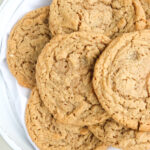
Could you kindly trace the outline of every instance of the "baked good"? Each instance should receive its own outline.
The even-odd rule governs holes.
[[[91,150],[103,150],[104,146],[100,148],[100,144],[103,144],[85,127],[80,127],[62,124],[55,120],[52,115],[44,105],[40,98],[37,88],[33,88],[28,104],[26,108],[26,113],[25,117],[26,121],[26,126],[29,134],[34,143],[38,146],[40,150]],[[100,149],[95,149],[98,148]]]
[[[150,132],[142,132],[135,130],[124,127],[121,125],[117,123],[112,119],[107,119],[103,124],[99,124],[95,125],[89,127],[90,131],[99,139],[104,141],[105,144],[110,145],[114,147],[119,148],[123,150],[146,150],[150,149]]]
[[[70,124],[82,126],[89,125],[97,123],[102,122],[108,117],[107,113],[102,109],[94,92],[92,85],[92,75],[95,62],[97,58],[105,47],[110,42],[109,38],[103,35],[94,33],[79,32],[75,32],[67,35],[59,35],[52,39],[50,43],[46,45],[39,57],[36,68],[36,75],[37,85],[41,98],[45,105],[54,116],[57,119],[61,122],[68,124]]]
[[[108,112],[111,117],[119,123],[127,127],[141,131],[150,131],[150,94],[149,96],[150,88],[150,66],[149,68],[150,62],[150,30],[145,30],[137,32],[127,33],[120,37],[119,37],[112,41],[102,54],[97,61],[94,69],[93,86],[96,94],[103,108]]]
[[[150,0],[140,0],[141,3],[146,15],[146,20],[147,24],[146,28],[150,29]]]
[[[50,39],[50,34],[48,22],[49,12],[49,8],[47,5],[46,7],[40,8],[30,12],[27,14],[20,20],[17,23],[13,28],[11,32],[8,40],[7,59],[8,66],[11,72],[15,77],[20,85],[21,85],[28,88],[32,88],[34,87],[36,83],[35,76],[35,67],[37,60],[38,56],[45,45]]]
[[[51,10],[49,22],[50,28],[50,29],[53,35],[66,33],[70,33],[78,31],[91,31],[93,32],[105,34],[113,38],[123,33],[144,29],[146,24],[146,20],[145,13],[143,9],[139,0],[64,0],[53,0],[52,4],[50,6],[50,12]]]

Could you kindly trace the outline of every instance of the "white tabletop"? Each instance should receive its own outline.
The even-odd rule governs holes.
[[[0,135],[0,149],[3,150],[11,150],[11,149],[8,145],[2,138]]]

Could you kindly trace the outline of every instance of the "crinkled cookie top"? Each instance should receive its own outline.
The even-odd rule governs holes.
[[[115,39],[105,50],[99,58],[95,66],[94,71],[93,86],[95,90],[97,96],[104,109],[111,115],[113,119],[127,127],[138,130],[143,131],[150,131],[150,30],[145,30],[131,33],[127,33],[122,36]]]
[[[106,150],[106,147],[102,146],[102,142],[101,142],[85,127],[80,127],[62,124],[55,120],[52,115],[49,111],[44,105],[40,98],[37,88],[33,88],[31,95],[26,108],[26,117],[25,115],[26,122],[26,126],[28,130],[30,136],[32,140],[40,149],[41,150],[92,150],[100,150],[97,148],[104,148],[101,150]]]
[[[123,33],[144,29],[146,24],[146,18],[145,13],[139,0],[64,0],[53,0],[53,1],[50,7],[51,12],[49,22],[50,20],[50,29],[53,35],[64,33],[69,33],[77,31],[89,31],[98,33],[102,33],[113,38]]]
[[[7,59],[8,66],[10,70],[17,80],[19,84],[20,84],[25,87],[32,88],[36,85],[35,74],[35,67],[37,60],[38,57],[46,43],[49,42],[50,38],[50,34],[48,22],[49,12],[49,8],[47,5],[46,7],[40,8],[30,12],[27,14],[19,21],[17,23],[14,27],[11,32],[8,40]]]
[[[108,117],[106,112],[102,108],[98,101],[93,89],[92,82],[93,71],[96,59],[97,59],[103,50],[110,41],[110,39],[104,35],[93,33],[79,32],[75,32],[67,35],[60,35],[53,38],[50,43],[46,45],[39,57],[38,62],[36,68],[36,74],[37,84],[42,100],[49,110],[54,116],[55,118],[64,123],[77,125],[81,126],[94,124],[97,123],[102,122]]]

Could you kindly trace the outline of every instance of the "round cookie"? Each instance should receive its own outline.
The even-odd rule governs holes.
[[[144,30],[131,33],[127,33],[122,36],[117,38],[110,44],[99,58],[96,63],[94,70],[93,85],[95,92],[102,106],[109,114],[113,119],[127,127],[138,130],[143,131],[150,131],[150,94],[149,96],[150,88],[150,43],[150,30]]]
[[[9,37],[8,41],[7,56],[7,60],[8,66],[11,72],[15,77],[20,85],[21,85],[28,88],[32,88],[34,87],[36,83],[35,76],[35,67],[37,60],[38,56],[45,45],[50,39],[50,35],[48,22],[49,12],[49,8],[47,5],[46,7],[40,8],[30,12],[26,15],[19,21],[17,23],[12,30]]]
[[[103,124],[99,124],[88,127],[91,132],[99,139],[104,141],[105,144],[110,145],[115,147],[120,148],[123,150],[146,150],[150,149],[150,132],[140,132],[136,130],[131,129],[123,127],[123,126],[117,123],[112,119],[107,119]]]
[[[71,33],[77,31],[90,31],[98,33],[102,33],[113,38],[121,34],[121,33],[130,32],[132,31],[144,29],[146,25],[146,20],[145,13],[139,0],[64,0],[53,0],[52,4],[50,6],[50,12],[51,10],[49,22],[50,29],[53,35],[65,33]]]
[[[37,88],[33,88],[28,104],[26,108],[26,113],[25,118],[26,122],[26,126],[29,134],[34,143],[38,146],[40,150],[91,150],[106,150],[106,147],[101,145],[103,144],[85,127],[80,127],[62,124],[55,120],[51,114],[48,110],[44,105],[40,98]]]
[[[147,28],[150,29],[150,0],[140,0],[141,3],[146,15],[147,25],[146,29]]]
[[[68,124],[78,125],[80,126],[89,125],[101,122],[108,118],[107,113],[102,109],[94,92],[92,85],[92,77],[94,65],[97,58],[105,47],[110,42],[109,38],[103,35],[94,33],[79,32],[75,32],[67,35],[61,35],[57,36],[53,39],[52,39],[50,43],[46,45],[38,59],[36,70],[36,76],[37,84],[42,100],[49,110],[54,116],[57,119],[61,122]]]

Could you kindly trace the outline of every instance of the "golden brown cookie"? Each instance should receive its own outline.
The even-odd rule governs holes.
[[[8,41],[7,60],[8,66],[11,72],[15,77],[20,85],[30,88],[34,87],[36,82],[35,79],[35,67],[37,60],[38,56],[45,45],[50,39],[50,35],[48,22],[49,12],[49,8],[48,6],[46,7],[40,8],[30,12],[27,14],[19,21],[17,23],[12,30],[9,37]]]
[[[52,115],[44,105],[40,98],[37,88],[33,88],[26,110],[26,114],[25,116],[26,122],[26,126],[30,136],[33,141],[39,148],[41,150],[106,150],[106,146],[104,149],[104,146],[100,148],[100,144],[102,146],[102,143],[85,127],[80,127],[62,124],[55,120]]]
[[[37,84],[42,100],[45,105],[54,116],[55,118],[64,123],[68,124],[72,124],[81,126],[94,124],[96,123],[103,122],[108,117],[106,112],[102,108],[99,103],[97,98],[93,90],[92,83],[92,77],[94,65],[97,58],[105,47],[110,42],[109,38],[103,35],[94,33],[79,32],[75,32],[67,35],[61,35],[57,36],[53,39],[52,39],[50,43],[46,45],[38,59],[38,62],[36,68],[36,76]]]
[[[77,31],[90,31],[98,33],[102,33],[114,38],[122,33],[130,32],[132,31],[144,29],[146,24],[146,20],[145,13],[143,9],[139,0],[64,0],[53,0],[52,4],[50,6],[50,12],[51,10],[49,22],[50,28],[50,29],[53,35],[65,33],[71,33]]]
[[[117,38],[110,44],[99,58],[95,66],[94,71],[93,83],[94,89],[99,100],[105,110],[111,115],[113,119],[127,127],[141,131],[150,131],[150,71],[150,30],[145,30],[131,33],[127,33],[122,36]]]
[[[146,150],[150,149],[150,132],[140,132],[136,130],[131,129],[123,127],[123,126],[117,123],[112,119],[107,119],[103,124],[99,124],[95,125],[89,127],[90,131],[99,139],[104,141],[105,144],[110,145],[114,147],[120,148],[123,150]]]
[[[147,28],[150,29],[150,0],[140,0],[141,3],[146,15],[147,25],[146,29]]]

